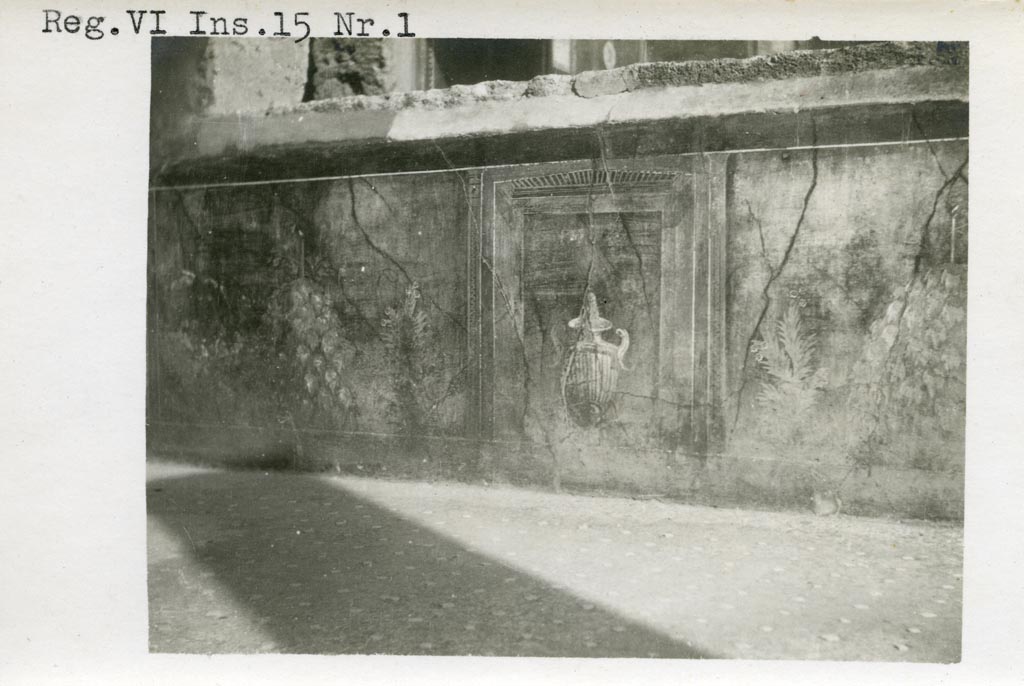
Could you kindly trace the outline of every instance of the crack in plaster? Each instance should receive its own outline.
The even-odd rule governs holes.
[[[524,365],[524,372],[529,380],[529,369],[524,338],[518,327],[514,311],[514,307],[499,275],[495,270],[490,260],[481,255],[480,260],[490,273],[502,299],[519,343]],[[435,143],[436,149],[460,181],[470,217],[474,216],[472,205],[472,198],[463,175],[453,166],[441,147]],[[481,227],[477,226],[475,229],[479,231]]]
[[[362,325],[366,327],[367,331],[375,335],[377,330],[373,323],[364,315],[358,303],[352,299],[344,285],[344,280],[338,276],[337,281],[343,299],[352,309]],[[273,198],[275,203],[283,209],[290,213],[295,219],[315,233],[312,235],[320,235],[320,227],[305,215],[297,210],[281,198],[280,194],[275,192]]]
[[[637,260],[642,293],[646,307],[648,318],[652,318],[651,312],[653,308],[644,271],[644,264],[642,255],[634,240],[627,221],[622,217],[622,213],[617,211],[619,222],[630,246]],[[618,208],[618,202],[611,179],[611,171],[608,165],[606,154],[606,142],[602,131],[598,128],[595,132],[598,138],[601,164],[605,172],[607,186],[614,206]],[[611,108],[608,115],[611,116]]]
[[[357,212],[356,192],[353,177],[347,179],[349,189],[350,213],[354,225],[358,230],[366,243],[373,251],[391,264],[399,271],[409,284],[416,282],[402,264],[393,256],[374,242],[360,222]],[[466,329],[465,323],[457,317],[443,308],[427,293],[420,294],[429,304],[440,312],[464,332]]]
[[[773,268],[767,252],[767,248],[763,228],[763,223],[755,214],[749,200],[745,200],[748,212],[748,219],[757,226],[761,249],[762,257],[770,275]]]
[[[191,215],[187,207],[186,201],[184,196],[184,192],[179,189],[174,189],[174,195],[182,214],[189,225],[190,225],[197,235],[202,235],[202,231],[198,223]]]
[[[525,429],[526,419],[531,409],[530,390],[532,381],[529,362],[523,333],[520,331],[511,298],[500,276],[489,259],[483,255],[479,255],[480,262],[490,275],[494,286],[500,295],[518,344],[518,347],[522,361],[524,379],[523,388],[524,397],[522,422]],[[473,199],[463,174],[454,167],[441,147],[435,141],[434,145],[438,152],[458,178],[466,201],[468,214],[471,219],[475,217],[473,210]],[[545,445],[551,456],[554,467],[553,486],[556,491],[560,491],[560,474],[557,456],[554,450],[549,428],[543,420],[538,423],[545,435]],[[478,224],[470,228],[479,232],[482,228]]]
[[[819,169],[818,165],[817,130],[815,121],[812,117],[812,144],[811,151],[812,177],[804,197],[800,214],[781,258],[777,267],[773,268],[769,265],[769,276],[762,291],[763,306],[748,339],[745,349],[743,363],[740,371],[741,383],[735,395],[736,401],[736,407],[732,428],[733,432],[737,427],[742,409],[742,397],[747,385],[748,379],[747,370],[751,348],[768,312],[772,303],[770,290],[787,265],[805,220],[810,200],[817,186]]]
[[[965,157],[953,174],[945,177],[944,181],[937,191],[933,199],[932,208],[921,229],[917,252],[914,258],[914,264],[910,278],[906,286],[900,309],[896,317],[896,333],[891,344],[886,352],[886,356],[883,367],[887,368],[891,362],[893,353],[898,346],[902,332],[902,322],[910,300],[910,290],[915,280],[919,277],[921,266],[924,261],[930,227],[936,213],[941,198],[958,178],[962,178],[963,172],[970,159]]]
[[[910,118],[912,123],[926,144],[929,151],[939,170],[943,177],[948,179],[949,177],[928,134],[926,133],[917,116],[915,107],[910,108]]]
[[[968,158],[965,158],[951,176],[943,175],[945,178],[944,182],[937,191],[933,200],[932,208],[921,229],[917,252],[914,259],[914,264],[912,272],[912,278],[917,276],[925,257],[925,250],[927,246],[930,227],[938,208],[939,203],[942,196],[956,181],[959,178],[963,178],[963,172],[968,163]]]

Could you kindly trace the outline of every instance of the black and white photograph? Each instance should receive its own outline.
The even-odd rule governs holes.
[[[157,652],[449,655],[957,662],[961,644],[969,159],[968,44],[959,42],[708,41],[317,38],[308,41],[179,37],[153,40],[147,315],[147,512],[150,649]]]
[[[5,103],[0,290],[3,468],[0,472],[0,684],[538,683],[1013,684],[1024,678],[1024,617],[1020,387],[1024,356],[1020,165],[1024,9],[1014,0],[699,2],[563,3],[255,3],[232,0],[148,6],[93,2],[0,8],[0,89]]]

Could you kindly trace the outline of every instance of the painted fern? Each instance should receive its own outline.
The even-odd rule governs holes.
[[[763,413],[765,428],[786,442],[798,442],[801,436],[801,427],[806,418],[806,414],[813,408],[819,393],[827,385],[826,370],[816,368],[814,360],[816,343],[814,334],[805,328],[798,307],[790,306],[774,326],[765,327],[761,342],[754,351],[757,360],[767,376],[758,395],[758,401]]]
[[[399,306],[387,308],[382,323],[381,337],[391,365],[392,389],[393,395],[392,406],[405,430],[411,437],[422,433],[425,418],[422,403],[424,392],[432,374],[432,370],[428,361],[428,354],[430,346],[427,314],[419,307],[420,293],[418,283],[413,282],[406,291],[404,300]]]

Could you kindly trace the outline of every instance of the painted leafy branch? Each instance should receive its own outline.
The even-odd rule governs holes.
[[[765,329],[761,341],[755,344],[753,354],[767,376],[757,397],[762,411],[763,427],[777,438],[790,443],[799,442],[806,416],[816,403],[819,392],[827,386],[827,371],[815,367],[815,335],[805,328],[798,307],[790,306],[780,319]]]
[[[426,388],[430,385],[436,371],[429,361],[429,321],[427,315],[419,306],[421,296],[418,283],[414,282],[406,290],[404,301],[399,306],[387,308],[382,323],[381,338],[390,363],[392,386],[392,406],[405,432],[411,436],[422,432],[425,421],[423,399]]]
[[[441,338],[446,334],[444,329],[439,330],[422,304],[423,299],[418,282],[412,282],[406,290],[404,298],[400,304],[386,309],[381,324],[381,365],[372,364],[386,381],[379,398],[383,401],[383,409],[407,437],[457,430],[461,421],[461,395],[464,390],[467,365],[460,366],[446,350]]]
[[[891,453],[905,452],[912,466],[934,469],[962,462],[966,397],[966,268],[962,265],[949,264],[922,271],[904,288],[897,292],[882,315],[873,323],[861,357],[853,370],[854,384],[851,404],[857,412],[860,432],[868,446],[856,446],[852,457],[856,463],[869,458],[878,464],[882,445]]]

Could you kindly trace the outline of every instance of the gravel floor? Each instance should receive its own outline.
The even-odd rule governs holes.
[[[220,471],[151,464],[148,481],[150,646],[154,652],[245,653],[249,652],[808,659],[955,662],[960,656],[963,529],[949,525],[706,508],[651,501],[550,494],[510,488],[386,481],[332,476]]]

